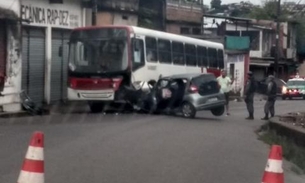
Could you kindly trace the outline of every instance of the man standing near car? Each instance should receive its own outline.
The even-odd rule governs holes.
[[[218,84],[219,82],[221,92],[225,95],[226,103],[226,109],[227,115],[230,115],[229,110],[229,96],[230,88],[234,81],[235,80],[231,80],[230,77],[227,76],[227,74],[226,70],[222,70],[221,74],[222,75],[217,78]]]
[[[256,84],[252,73],[250,70],[248,73],[248,78],[247,83],[245,89],[245,101],[249,115],[250,116],[245,119],[252,120],[254,119],[254,105],[253,107],[254,100],[254,96],[256,88]]]
[[[269,75],[268,78],[267,83],[267,90],[266,94],[267,96],[267,100],[264,108],[265,116],[262,120],[268,120],[269,118],[269,112],[271,115],[271,117],[274,117],[275,113],[275,111],[274,107],[277,96],[277,86],[275,81],[273,80],[275,79],[273,75]]]

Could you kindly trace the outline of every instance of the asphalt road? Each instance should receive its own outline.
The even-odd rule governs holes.
[[[257,120],[249,122],[244,120],[246,116],[246,111],[244,103],[231,102],[231,117],[214,117],[208,112],[203,112],[199,114],[197,119],[193,120],[170,116],[155,116],[136,114],[109,114],[105,115],[74,112],[66,115],[58,114],[42,117],[31,117],[12,119],[0,119],[0,179],[0,183],[16,182],[31,134],[36,130],[42,130],[45,134],[45,168],[46,183],[99,183],[103,182],[114,183],[234,183],[260,183],[269,152],[269,147],[259,140],[254,132],[263,122],[258,119],[263,115],[263,102],[256,101],[255,106]],[[305,109],[305,104],[304,101],[277,101],[277,114]],[[297,175],[291,171],[291,163],[284,162],[286,183],[305,183],[305,177]]]

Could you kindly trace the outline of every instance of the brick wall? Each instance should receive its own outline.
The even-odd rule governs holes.
[[[180,21],[192,22],[196,23],[200,23],[202,19],[203,13],[201,10],[197,9],[187,8],[167,5],[166,10],[166,18],[167,20]]]
[[[166,32],[177,34],[180,34],[180,25],[178,24],[172,24],[168,23],[166,26]]]

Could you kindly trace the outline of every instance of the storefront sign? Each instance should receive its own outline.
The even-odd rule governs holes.
[[[30,24],[39,24],[55,26],[66,27],[79,27],[80,17],[79,15],[74,14],[68,10],[64,10],[48,8],[44,8],[26,5],[21,5],[21,16],[23,20],[26,20],[30,22]]]

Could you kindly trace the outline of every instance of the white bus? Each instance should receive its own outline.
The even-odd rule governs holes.
[[[105,104],[118,102],[126,99],[124,87],[129,87],[136,83],[145,82],[158,79],[160,75],[165,76],[188,73],[202,73],[209,72],[214,73],[217,77],[220,73],[220,70],[224,68],[224,47],[222,44],[159,31],[130,26],[104,26],[100,27],[90,27],[78,28],[72,31],[69,43],[69,47],[68,88],[68,100],[77,100],[88,101],[92,111],[97,112],[102,111]]]

